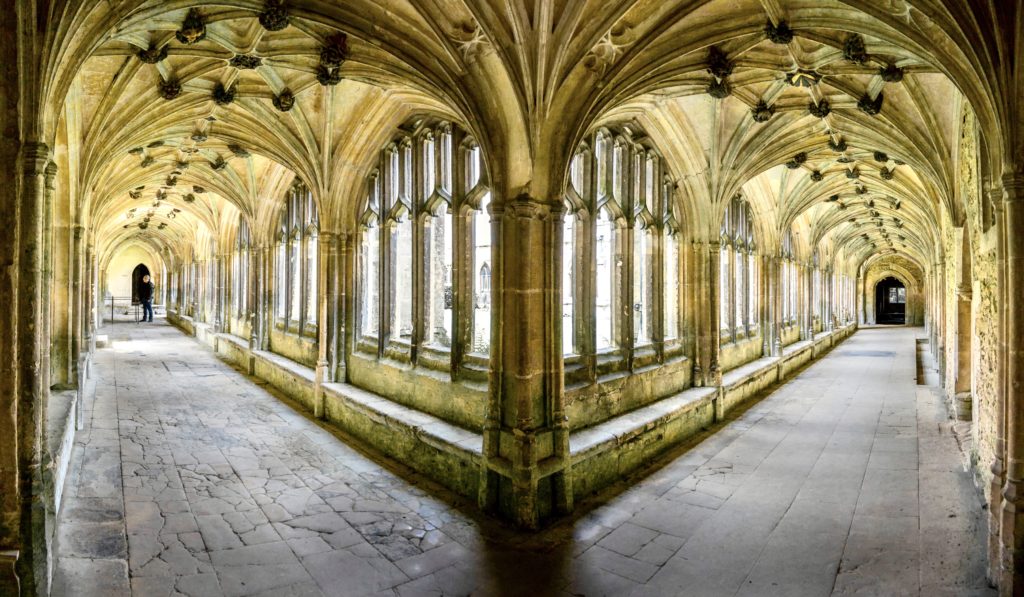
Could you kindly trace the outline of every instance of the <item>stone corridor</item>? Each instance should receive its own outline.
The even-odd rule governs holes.
[[[55,594],[69,596],[354,595],[987,595],[982,502],[963,467],[943,404],[931,388],[915,384],[915,332],[908,328],[864,329],[768,396],[689,447],[667,457],[641,481],[579,509],[580,514],[536,535],[520,534],[474,513],[472,508],[397,464],[383,465],[287,405],[175,329],[160,322],[149,326],[119,323],[108,329],[112,346],[96,352],[96,401],[88,404],[86,428],[78,437],[59,522]]]

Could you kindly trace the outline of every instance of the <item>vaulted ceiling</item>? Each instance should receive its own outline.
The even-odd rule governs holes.
[[[68,182],[100,244],[111,248],[142,239],[158,250],[181,255],[201,236],[218,237],[241,216],[254,223],[270,220],[285,189],[297,175],[309,186],[322,209],[321,225],[337,229],[351,225],[376,153],[399,124],[420,113],[455,119],[471,130],[485,150],[494,184],[543,196],[560,194],[574,146],[591,127],[630,119],[646,130],[668,163],[679,190],[677,198],[695,236],[713,235],[727,200],[740,191],[752,202],[765,245],[794,225],[808,248],[819,243],[858,262],[881,252],[898,252],[923,265],[935,247],[941,217],[962,218],[954,189],[955,140],[961,103],[970,102],[982,123],[995,127],[997,83],[982,74],[1001,46],[975,43],[992,24],[963,18],[968,5],[930,0],[877,2],[810,0],[627,1],[407,0],[334,2],[329,0],[235,0],[210,4],[186,0],[82,1],[53,4],[53,51],[41,58],[40,86],[53,114],[46,121],[75,164]],[[975,14],[995,14],[994,4]]]

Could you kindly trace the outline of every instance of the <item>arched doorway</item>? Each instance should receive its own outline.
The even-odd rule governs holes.
[[[875,308],[876,312],[876,322],[880,324],[903,325],[906,320],[906,312],[907,292],[903,283],[893,277],[887,277],[879,282],[876,286]]]
[[[142,284],[142,278],[147,275],[151,276],[150,272],[147,266],[140,263],[134,269],[132,273],[132,304],[135,305],[140,304],[139,289]]]

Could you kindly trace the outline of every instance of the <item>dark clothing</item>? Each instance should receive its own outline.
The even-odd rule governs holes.
[[[152,322],[153,320],[152,300],[155,286],[152,282],[144,282],[140,284],[138,292],[139,298],[143,307],[143,316],[142,321]]]
[[[151,282],[142,282],[139,287],[138,292],[138,297],[140,301],[144,303],[152,300],[154,290],[156,286]]]

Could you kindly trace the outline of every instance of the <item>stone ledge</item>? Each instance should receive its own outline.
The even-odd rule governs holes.
[[[325,419],[370,447],[428,476],[463,496],[476,498],[483,445],[482,435],[453,425],[429,414],[399,404],[376,394],[345,383],[323,383]],[[277,354],[266,351],[253,351],[256,375],[301,404],[308,412],[312,412],[315,387],[315,370]],[[239,361],[248,355],[248,340],[228,333],[217,334],[219,356],[244,367],[245,363]]]
[[[63,486],[70,464],[76,429],[76,408],[80,408],[77,390],[66,390],[51,393],[47,406],[46,436],[47,444],[47,449],[54,491],[54,511],[59,511],[62,500]]]

